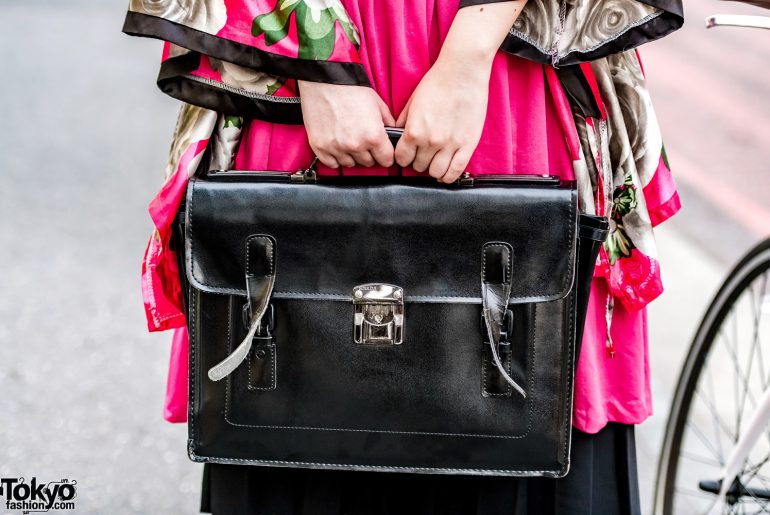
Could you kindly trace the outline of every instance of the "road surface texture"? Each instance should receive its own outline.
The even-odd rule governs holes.
[[[56,1],[4,0],[0,6],[0,53],[4,69],[0,114],[0,373],[0,477],[77,480],[76,513],[177,514],[197,512],[201,466],[188,461],[185,448],[186,426],[166,424],[161,417],[170,335],[146,333],[138,275],[143,251],[151,226],[145,207],[160,185],[178,104],[158,92],[154,84],[161,44],[120,34],[126,0]],[[677,176],[685,209],[657,233],[667,291],[651,308],[651,353],[656,415],[638,429],[643,502],[648,513],[661,434],[678,369],[698,319],[731,262],[769,231],[767,163],[770,159],[770,90],[770,32],[732,29],[704,30],[702,20],[711,11],[755,12],[759,10],[715,1],[689,2],[686,29],[642,51],[672,167]]]

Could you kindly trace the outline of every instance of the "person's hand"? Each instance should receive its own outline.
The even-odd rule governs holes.
[[[396,125],[405,129],[395,151],[395,160],[401,166],[410,166],[418,172],[428,171],[431,176],[442,182],[451,183],[462,174],[479,142],[484,125],[488,101],[489,73],[484,66],[468,65],[439,59],[423,78],[398,118]]]
[[[371,87],[340,85],[303,81],[298,81],[303,118],[310,145],[315,154],[324,165],[333,168],[341,166],[351,167],[357,164],[369,167],[378,164],[385,167],[393,166],[394,161],[394,150],[392,144],[388,138],[384,127],[394,125],[395,121],[386,104]]]
[[[449,183],[455,181],[465,169],[479,142],[485,122],[489,90],[489,81],[494,57],[527,0],[514,0],[502,2],[462,7],[453,21],[436,62],[421,80],[397,120],[397,126],[405,128],[395,152],[395,159],[400,166],[410,166],[418,172],[429,171],[430,175],[443,182]]]

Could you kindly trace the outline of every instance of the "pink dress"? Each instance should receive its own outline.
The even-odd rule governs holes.
[[[574,165],[582,157],[575,123],[562,86],[553,68],[503,52],[498,52],[494,60],[490,84],[487,117],[481,140],[467,168],[470,173],[552,174],[568,179],[575,178]],[[636,425],[652,414],[645,307],[632,309],[616,301],[609,331],[616,351],[613,359],[606,353],[608,281],[598,275],[594,279],[575,387],[573,426],[587,433],[596,433],[610,421]],[[373,87],[397,117],[422,77],[434,62],[458,8],[458,0],[432,0],[385,2],[380,0],[341,0],[360,36],[359,56]],[[264,170],[296,170],[306,167],[313,157],[303,126],[249,120],[244,125],[234,165],[235,169]],[[172,349],[165,416],[169,421],[180,422],[187,419],[187,352],[186,329],[176,329]],[[677,210],[678,204],[672,182],[667,197],[661,200],[650,194],[646,205],[657,223]],[[344,169],[349,174],[387,174],[395,171],[375,167]],[[661,158],[659,174],[669,171]],[[318,173],[338,173],[321,166]],[[404,169],[404,175],[415,174],[412,169]]]

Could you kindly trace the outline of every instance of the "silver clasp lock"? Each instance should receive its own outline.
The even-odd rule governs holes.
[[[354,320],[354,341],[359,344],[376,345],[400,345],[403,340],[404,314],[403,289],[398,286],[380,283],[371,283],[355,286],[353,290]]]

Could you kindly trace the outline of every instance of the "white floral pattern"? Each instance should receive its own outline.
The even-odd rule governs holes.
[[[167,181],[177,170],[183,155],[191,145],[201,140],[206,140],[210,138],[218,116],[215,112],[191,104],[183,103],[180,109],[169,153],[169,157],[165,173]],[[194,160],[187,172],[189,176],[193,175],[199,160]]]
[[[285,79],[228,62],[210,57],[209,60],[212,67],[219,72],[223,83],[249,93],[254,93],[266,95],[271,95],[284,83]]]
[[[227,14],[224,0],[130,0],[129,10],[155,16],[199,30],[215,34],[225,26]]]

